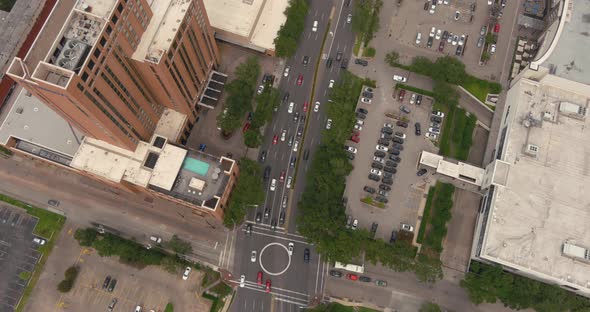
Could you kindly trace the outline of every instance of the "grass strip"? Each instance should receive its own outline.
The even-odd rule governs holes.
[[[431,97],[434,97],[434,93],[431,91],[430,91],[415,87],[400,83],[397,83],[395,88],[398,89],[403,89],[420,94]]]
[[[421,225],[419,230],[418,233],[416,241],[422,245],[423,241],[427,225],[430,221],[430,215],[432,207],[432,203],[435,193],[435,187],[430,187],[429,190],[428,194],[427,199],[421,220]]]

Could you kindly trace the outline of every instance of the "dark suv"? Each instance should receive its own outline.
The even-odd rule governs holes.
[[[368,61],[361,59],[357,59],[359,58],[355,59],[355,64],[357,64],[363,66],[368,66]]]
[[[307,248],[305,248],[304,253],[304,261],[305,263],[309,263],[310,261],[310,250]]]
[[[335,270],[330,270],[330,275],[334,277],[342,277],[342,272]]]
[[[420,123],[416,122],[415,125],[415,135],[419,136],[420,134],[421,136],[421,127]]]

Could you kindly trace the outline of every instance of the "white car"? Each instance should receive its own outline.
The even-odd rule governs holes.
[[[291,256],[293,253],[294,248],[294,244],[293,242],[289,242],[288,247],[288,254]]]
[[[352,20],[352,14],[348,14],[347,19],[347,23],[349,23],[350,24]]]
[[[317,32],[318,28],[318,22],[317,20],[313,22],[312,32]]]
[[[355,230],[357,229],[358,224],[358,220],[356,219],[355,218],[352,224],[352,229]]]
[[[429,12],[430,14],[434,14],[435,13],[436,5],[434,4],[432,4],[430,9]]]
[[[141,312],[142,311],[142,307],[139,305],[138,304],[135,308],[134,312]]]
[[[270,185],[270,191],[275,191],[276,189],[276,183],[277,183],[276,179],[272,179]]]
[[[192,269],[190,268],[192,267],[186,267],[182,277],[183,280],[187,280]]]
[[[397,132],[393,135],[396,137],[402,139],[406,139],[406,134],[402,133],[399,133]]]
[[[487,3],[488,5],[492,5],[493,3],[493,1],[492,0],[488,0]]]
[[[283,129],[281,135],[280,139],[283,143],[286,139],[287,130],[285,129]]]
[[[320,103],[318,100],[316,103],[315,101],[314,109],[313,109],[315,113],[319,112],[320,107]]]
[[[364,125],[364,121],[359,119],[357,119],[356,122],[356,124],[361,125],[361,126]]]
[[[414,229],[413,226],[403,223],[401,225],[401,229],[406,231],[413,232]]]
[[[447,43],[451,44],[454,37],[454,34],[451,32],[450,31],[447,39]]]
[[[446,5],[450,4],[449,3],[449,1],[447,0],[443,0],[443,4]]]
[[[264,91],[264,85],[260,85],[257,90],[257,94],[259,95],[263,93],[262,92]]]
[[[494,54],[496,51],[496,45],[494,44],[493,43],[490,47],[490,54]]]
[[[440,40],[442,35],[442,30],[440,29],[438,29],[436,33],[435,38],[436,40]]]
[[[381,176],[382,174],[382,172],[380,170],[376,169],[371,169],[370,172],[372,174],[376,174],[374,175]]]
[[[444,118],[445,114],[443,112],[437,111],[433,111],[432,114],[434,116],[441,117],[439,118]]]
[[[436,32],[436,27],[432,27],[429,34],[429,37],[434,37]]]
[[[454,20],[459,20],[460,16],[460,11],[456,11],[454,15]]]
[[[241,275],[240,278],[240,287],[245,287],[245,275]]]
[[[379,162],[383,162],[383,158],[375,156],[373,157],[373,161]]]
[[[46,242],[46,240],[41,238],[35,237],[34,239],[33,237],[33,242],[39,245],[44,245]]]
[[[387,152],[388,150],[388,148],[382,145],[376,145],[376,150],[383,151],[383,152]]]
[[[457,45],[458,41],[459,41],[459,37],[458,35],[454,35],[452,39],[452,42],[451,42],[453,46]]]
[[[357,149],[355,147],[349,146],[345,146],[345,150],[354,154],[358,153],[357,152]]]
[[[299,143],[297,140],[293,143],[293,151],[296,152],[297,152]]]
[[[428,129],[428,132],[435,134],[438,134],[436,135],[440,134],[440,129],[438,128],[432,128],[432,127]]]
[[[371,104],[372,100],[371,102],[371,99],[363,97],[361,98],[361,102],[367,104]]]
[[[466,36],[465,35],[461,35],[460,39],[459,37],[459,42],[457,43],[461,46],[464,45],[466,38]]]
[[[256,262],[257,258],[257,254],[256,250],[252,250],[251,253],[251,262]]]
[[[290,71],[290,67],[288,65],[284,70],[284,77],[288,77]]]
[[[385,123],[384,122],[383,127],[389,128],[393,128],[393,124],[389,123]]]
[[[419,31],[416,36],[416,40],[415,42],[417,45],[420,44],[422,36],[422,35]]]
[[[437,140],[438,136],[437,134],[431,133],[429,132],[425,134],[425,137],[431,140]]]
[[[402,76],[396,75],[394,75],[393,78],[394,81],[401,82],[407,82],[407,78]]]
[[[288,108],[288,113],[291,113],[289,114],[293,113],[294,109],[294,104],[295,106],[294,102],[290,102]]]
[[[334,80],[330,80],[329,83],[328,89],[329,88],[333,88],[335,81]]]
[[[356,130],[362,131],[363,127],[357,124],[355,124],[354,127],[355,131]]]
[[[289,189],[290,189],[292,185],[292,181],[294,179],[290,176],[288,176],[286,183],[286,188]]]
[[[413,93],[410,99],[410,104],[414,104],[416,99],[416,95],[417,94]]]
[[[332,123],[332,119],[327,119],[326,126],[325,128],[328,130],[331,129]]]

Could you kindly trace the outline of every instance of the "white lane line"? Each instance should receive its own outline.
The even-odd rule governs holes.
[[[325,97],[327,94],[327,89],[325,89],[324,94]]]
[[[270,294],[286,298],[293,300],[304,302],[306,305],[308,300],[306,299],[299,298],[283,294],[272,291],[276,288],[272,287],[271,290]],[[246,284],[245,287],[239,287],[239,289],[245,289],[252,290],[260,292],[266,292],[266,290],[263,286],[255,287],[251,286],[248,284]]]
[[[321,259],[321,255],[318,255],[318,266],[316,274],[315,292],[317,295],[318,283],[319,275]]]
[[[339,14],[338,13],[338,18],[336,24],[334,28],[334,33],[332,37],[332,41],[330,45],[330,47],[328,51],[328,55],[330,55],[332,47],[333,44],[336,37],[336,33],[338,29],[338,26],[340,18],[341,17],[344,4],[344,1],[342,1],[342,2]]]
[[[315,18],[318,14],[318,9],[316,8],[314,15]]]
[[[281,301],[287,303],[288,303],[299,306],[305,308],[307,307],[307,304],[303,304],[296,302],[285,299],[279,298],[275,298],[276,301]],[[290,309],[289,310],[290,312]]]
[[[307,38],[308,40],[311,36],[311,33],[309,31]]]
[[[276,128],[278,124],[279,123],[275,123],[273,127],[273,133],[276,133]]]
[[[343,50],[343,54],[346,54],[347,46],[348,45],[345,45]]]
[[[227,243],[229,238],[229,233],[230,233],[229,231],[226,235],[226,241],[224,245],[224,247],[222,253],[220,253],[220,258],[219,267],[222,267],[224,256],[225,252],[226,254],[226,249],[228,245]]]
[[[311,245],[312,245],[305,241],[297,240],[289,238],[286,238],[281,236],[273,235],[261,232],[253,231],[252,232],[252,233],[266,236],[287,241],[290,241],[302,244]]]
[[[234,244],[237,237],[237,234],[234,227],[234,229],[229,233],[232,233],[230,244],[226,260],[225,262],[224,260],[225,268],[229,268],[230,264],[230,259],[233,254]]]

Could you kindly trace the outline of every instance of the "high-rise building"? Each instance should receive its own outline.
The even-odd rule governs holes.
[[[78,0],[69,14],[43,59],[32,63],[18,57],[13,60],[7,74],[87,136],[133,151],[140,141],[149,141],[165,108],[169,108],[186,115],[188,119],[180,141],[186,138],[198,114],[200,98],[213,71],[218,65],[219,56],[202,0]],[[58,16],[60,12],[54,12],[53,16]]]

